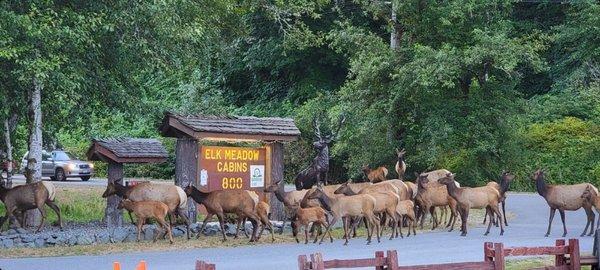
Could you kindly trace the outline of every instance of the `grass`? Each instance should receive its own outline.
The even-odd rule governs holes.
[[[554,258],[550,256],[545,256],[543,257],[532,258],[524,259],[510,259],[506,261],[506,270],[522,270],[534,268],[538,268],[546,266],[554,266]],[[588,265],[581,268],[582,269],[587,270],[591,269]]]

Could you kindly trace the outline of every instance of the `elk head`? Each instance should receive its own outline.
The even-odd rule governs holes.
[[[277,191],[279,188],[279,184],[281,181],[280,179],[279,181],[275,181],[268,186],[264,188],[264,192],[268,193]]]
[[[341,128],[347,119],[343,113],[339,117],[337,127],[332,129],[331,127],[332,133],[328,135],[322,135],[320,129],[320,123],[317,115],[312,122],[315,133],[316,141],[313,142],[313,146],[317,149],[320,150],[328,146],[332,142],[338,138],[338,134]]]
[[[446,185],[450,184],[454,184],[455,180],[454,179],[455,174],[451,173],[447,173],[446,176],[442,177],[443,178],[438,179],[438,183]]]
[[[114,182],[110,181],[109,181],[107,185],[107,187],[105,191],[102,195],[103,198],[106,198],[117,193],[116,188]]]
[[[400,150],[399,151],[397,147],[396,149],[397,157],[398,162],[403,162],[404,160],[404,159],[406,152],[404,148],[403,148]]]

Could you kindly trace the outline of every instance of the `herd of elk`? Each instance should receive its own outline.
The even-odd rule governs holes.
[[[468,231],[467,221],[471,209],[485,209],[484,223],[488,223],[484,235],[488,235],[493,224],[500,227],[500,235],[504,234],[505,226],[508,226],[505,209],[508,189],[516,176],[503,170],[498,181],[490,181],[486,185],[477,187],[461,187],[452,172],[442,169],[415,174],[415,182],[405,181],[406,166],[405,157],[406,151],[396,149],[397,159],[395,166],[398,179],[387,179],[388,171],[384,166],[373,169],[366,165],[361,169],[365,175],[365,182],[354,183],[350,181],[340,184],[324,185],[325,179],[320,176],[328,166],[328,145],[339,130],[339,126],[332,136],[321,136],[317,127],[315,147],[322,152],[315,160],[313,166],[296,178],[295,184],[299,190],[285,191],[280,179],[264,187],[263,193],[272,193],[284,206],[292,226],[293,235],[299,244],[298,233],[300,228],[304,228],[305,244],[309,241],[309,229],[319,228],[319,232],[312,241],[322,243],[328,234],[332,243],[331,228],[341,219],[343,223],[345,246],[352,234],[356,237],[356,227],[364,221],[367,234],[367,244],[371,243],[374,233],[378,242],[387,226],[391,229],[390,240],[403,235],[401,227],[409,227],[407,236],[416,235],[416,226],[419,221],[422,230],[428,212],[431,216],[433,229],[443,224],[446,208],[450,211],[446,226],[452,231],[458,218],[461,222],[460,236],[466,236]],[[264,230],[269,229],[274,242],[273,227],[270,220],[271,209],[268,203],[260,200],[257,192],[248,190],[222,190],[203,192],[191,185],[184,188],[171,184],[143,183],[132,186],[124,186],[111,180],[101,197],[117,196],[122,198],[117,209],[125,209],[136,216],[137,238],[139,242],[142,228],[148,218],[153,218],[164,232],[163,237],[169,236],[169,241],[173,243],[171,224],[165,221],[167,216],[173,224],[176,215],[183,218],[187,226],[187,238],[190,238],[190,223],[186,214],[188,196],[206,208],[207,214],[198,233],[198,238],[209,221],[214,215],[218,219],[223,241],[227,240],[224,226],[225,214],[235,214],[237,224],[236,239],[242,223],[249,219],[253,227],[250,242],[258,241]],[[550,209],[547,237],[550,233],[555,211],[559,210],[563,226],[563,238],[567,233],[564,211],[575,211],[583,207],[587,216],[587,223],[581,236],[593,234],[595,224],[594,208],[599,214],[598,224],[600,228],[600,195],[592,183],[568,185],[551,185],[546,183],[544,170],[538,169],[532,176],[538,194],[545,199]],[[38,209],[41,213],[41,221],[37,228],[38,233],[43,227],[46,216],[45,204],[57,213],[59,224],[62,230],[61,212],[55,202],[56,190],[52,183],[44,181],[7,188],[0,177],[0,198],[6,209],[6,215],[0,218],[0,229],[7,220],[14,218],[23,227],[26,210]],[[439,218],[435,208],[443,209]],[[321,226],[327,230],[321,234]],[[153,236],[155,241],[161,232]]]

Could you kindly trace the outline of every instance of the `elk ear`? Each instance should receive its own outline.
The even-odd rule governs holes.
[[[416,172],[414,172],[414,174],[418,179],[420,175],[420,174]]]
[[[395,150],[398,156],[399,154],[400,156],[401,151],[397,148],[395,148]]]

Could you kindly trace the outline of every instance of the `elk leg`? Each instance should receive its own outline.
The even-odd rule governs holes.
[[[129,217],[132,224],[136,224],[135,223],[132,216],[131,211],[128,210],[127,212],[128,212]]]
[[[401,238],[404,238],[403,234],[401,228],[402,230],[402,223],[401,225],[399,220],[398,224],[399,222],[399,226],[397,226],[398,233],[397,231],[396,236],[397,237],[399,231],[399,233]]]
[[[563,232],[564,230],[563,236],[564,238],[567,234],[567,231],[565,221],[565,213],[563,209],[559,209],[560,217],[561,215],[561,220],[563,224]]]
[[[546,237],[548,237],[550,233],[551,229],[552,222],[555,214],[556,209],[554,208],[550,208],[550,212],[548,228],[547,232],[545,236]]]
[[[326,213],[324,217],[324,222],[321,222],[321,225],[327,227],[329,227],[329,217]],[[333,238],[330,231],[328,234],[330,238],[330,242],[333,242]],[[316,237],[315,239],[315,244],[316,242]]]
[[[392,240],[394,237],[394,233],[397,227],[398,223],[398,222],[402,222],[402,219],[397,217],[395,213],[388,213],[389,218],[392,224],[391,223],[392,228],[391,233],[389,240]]]
[[[467,221],[470,209],[467,207],[463,207],[462,213],[461,216],[462,221],[461,219],[462,226],[461,224],[462,230],[461,236],[466,236],[467,234]]]
[[[381,241],[381,236],[382,232],[381,225],[379,218],[375,216],[372,216],[372,219],[374,219],[376,228],[377,238],[378,243],[382,242]]]
[[[253,242],[258,241],[257,234],[259,222],[260,219],[252,212],[248,212],[250,213],[246,213],[246,215],[250,220],[253,226],[252,235],[250,239],[250,242]]]
[[[345,241],[344,245],[347,245],[348,243],[348,222],[351,222],[348,219],[348,217],[342,217],[342,221],[344,230],[344,237]],[[323,237],[324,239],[324,236]]]
[[[504,198],[504,200],[502,202],[502,213],[505,226],[508,226],[506,213],[505,210],[505,202],[506,198]]]
[[[591,220],[591,229],[588,235],[589,236],[593,235],[594,229],[595,213],[592,211],[594,210],[590,208]]]
[[[329,234],[330,232],[331,226],[335,224],[336,223],[338,219],[337,216],[333,216],[332,222],[327,226],[325,234],[324,233],[319,243],[320,245],[323,242],[324,238],[328,232]],[[330,236],[331,238],[331,235]]]
[[[426,218],[428,207],[420,207],[423,209],[420,209],[421,214],[420,219],[421,219],[420,222],[420,228],[423,229],[424,223],[424,221]]]
[[[491,227],[494,219],[490,206],[487,206],[486,208],[486,212],[485,216],[489,216],[489,221],[487,229],[485,233],[484,232],[484,236],[487,236],[489,234],[490,230]]]
[[[432,226],[431,230],[435,230],[433,229],[437,228],[438,222],[437,217],[437,213],[436,215],[435,208],[437,207],[431,207],[429,210],[432,217]]]
[[[145,219],[138,217],[137,220],[137,225],[136,223],[137,231],[137,241],[139,242],[141,238],[141,230],[144,223]]]
[[[177,210],[178,217],[179,215],[183,220],[186,225],[186,229],[187,239],[188,241],[190,238],[190,229],[191,221],[190,221],[185,209],[179,208]]]
[[[37,209],[40,211],[41,215],[41,220],[39,225],[36,231],[36,232],[40,232],[42,228],[43,228],[45,223],[46,213],[44,208],[44,204],[43,204]]]
[[[207,215],[204,220],[203,223],[198,232],[198,234],[196,238],[198,239],[202,233],[210,218],[212,218],[213,214],[214,213],[207,213]]]
[[[63,225],[61,216],[61,212],[59,208],[54,202],[50,201],[46,201],[46,205],[48,205],[56,214],[58,218],[59,226],[61,229],[61,230],[63,229]]]
[[[225,234],[224,222],[224,218],[223,213],[216,213],[219,223],[222,235],[222,241],[226,241],[227,240]]]
[[[500,226],[501,231],[500,234],[502,236],[504,232],[504,226],[503,219],[505,219],[505,217],[501,214],[500,210],[496,204],[494,208],[493,209],[493,210],[498,218],[498,222]]]
[[[0,218],[0,231],[2,231],[2,228],[6,220],[8,220],[9,216],[7,213],[6,215]]]
[[[304,228],[305,239],[304,243],[307,244],[308,244],[308,225],[305,225]],[[317,238],[318,237],[315,237],[315,242]]]
[[[263,226],[267,226],[269,230],[271,235],[272,241],[273,242],[275,241],[274,234],[274,230],[272,225],[268,217],[265,217],[263,221],[263,223],[266,223]],[[261,232],[260,234],[262,234],[262,229]],[[264,231],[264,227],[263,228]]]

